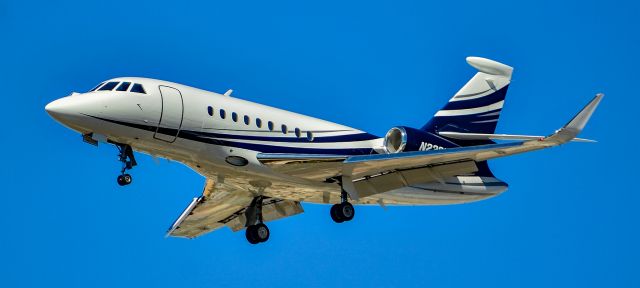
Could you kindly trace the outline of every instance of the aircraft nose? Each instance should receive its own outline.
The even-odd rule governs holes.
[[[82,128],[86,126],[86,117],[81,113],[86,113],[87,107],[87,101],[82,99],[83,98],[72,95],[55,100],[45,106],[45,111],[55,120],[61,124],[75,130],[82,130]]]
[[[70,112],[69,105],[67,97],[58,99],[51,102],[45,106],[45,110],[51,117],[60,122],[64,122],[63,118],[70,116]]]
[[[65,97],[53,101],[49,103],[44,107],[46,112],[56,121],[66,127],[82,133],[87,133],[92,131],[99,127],[97,122],[87,115],[96,115],[102,113],[102,107],[107,107],[103,100],[101,100],[95,97],[88,97],[85,95],[78,93],[73,93],[69,96]]]

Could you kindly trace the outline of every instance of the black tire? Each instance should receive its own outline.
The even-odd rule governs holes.
[[[125,174],[123,175],[122,175],[124,179],[125,185],[127,185],[131,183],[132,181],[132,176],[129,174]]]
[[[353,219],[355,215],[355,210],[352,204],[348,202],[345,202],[340,204],[339,211],[340,216],[343,220],[344,221],[349,221]]]
[[[261,223],[254,226],[255,227],[253,231],[255,239],[260,242],[265,242],[269,239],[270,235],[270,232],[268,228],[265,224]]]
[[[124,186],[128,184],[126,183],[123,175],[119,175],[117,178],[117,182],[120,186]]]
[[[247,227],[245,233],[246,238],[250,244],[257,244],[261,242],[257,240],[255,236],[256,233],[254,231],[256,226],[255,225],[251,225]]]
[[[333,204],[330,210],[330,214],[333,221],[337,223],[341,223],[344,222],[339,212],[339,206],[342,204]]]

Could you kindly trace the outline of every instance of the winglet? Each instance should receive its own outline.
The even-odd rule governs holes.
[[[602,99],[605,94],[599,93],[575,116],[565,126],[558,130],[552,135],[546,138],[542,141],[549,142],[554,142],[558,144],[562,144],[572,140],[582,131]]]

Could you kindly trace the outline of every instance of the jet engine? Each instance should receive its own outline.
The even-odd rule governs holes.
[[[415,151],[438,150],[456,146],[449,141],[425,131],[404,126],[398,126],[390,129],[385,135],[383,143],[384,151],[389,154],[395,153]]]

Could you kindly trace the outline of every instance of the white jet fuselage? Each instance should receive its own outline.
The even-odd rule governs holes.
[[[145,78],[124,77],[108,80],[107,82],[127,82],[141,84],[144,88],[145,93],[112,90],[73,94],[50,103],[46,109],[57,121],[80,133],[111,142],[129,145],[137,151],[183,163],[207,178],[222,181],[229,178],[239,189],[250,190],[269,197],[319,203],[340,203],[340,185],[331,179],[314,179],[310,177],[297,177],[277,171],[261,163],[256,156],[260,153],[283,153],[325,155],[366,155],[383,153],[383,139],[357,129],[307,116],[175,83]],[[422,183],[359,199],[354,203],[365,204],[449,204],[475,201],[494,196],[506,190],[507,184],[495,178],[469,175],[452,177],[433,182]]]

